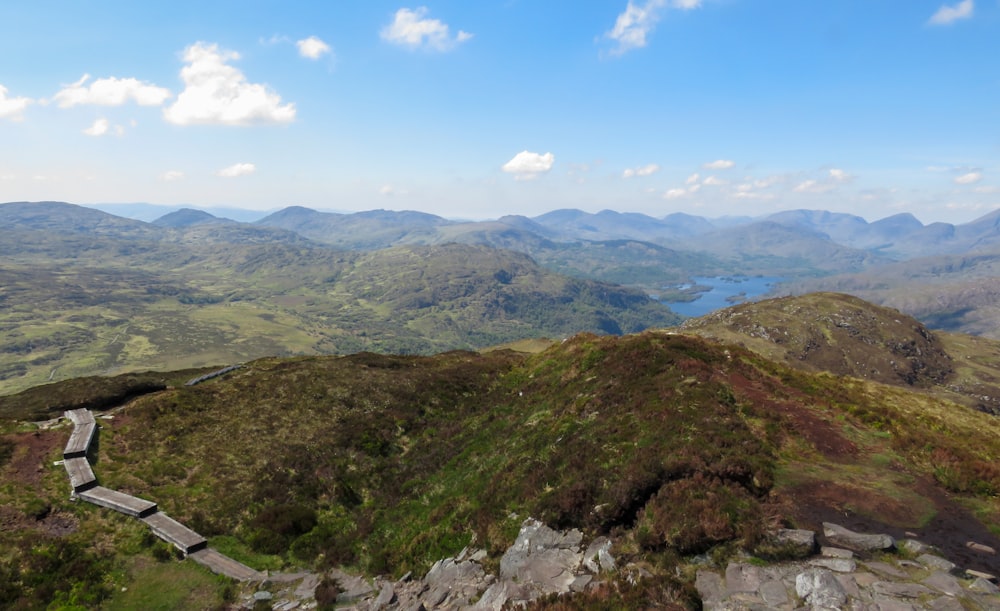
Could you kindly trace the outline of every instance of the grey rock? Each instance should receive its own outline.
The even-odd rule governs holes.
[[[777,543],[790,545],[800,549],[805,555],[813,552],[816,546],[816,537],[814,532],[810,530],[798,529],[778,529],[772,536]]]
[[[928,568],[946,571],[950,571],[956,568],[955,564],[945,559],[935,555],[929,554],[922,554],[915,559],[924,566]]]
[[[586,590],[587,586],[591,583],[593,579],[593,575],[578,575],[570,585],[570,592],[582,592]]]
[[[756,592],[760,587],[762,580],[761,569],[759,567],[747,564],[734,562],[728,565],[726,571],[726,590],[729,595],[740,592]]]
[[[987,545],[972,541],[968,541],[966,544],[967,548],[980,553],[991,555],[995,555],[996,551],[994,548]]]
[[[865,562],[865,566],[875,572],[885,577],[890,577],[896,579],[906,579],[909,577],[907,573],[894,566],[887,563],[875,561]]]
[[[536,520],[529,518],[523,522],[517,538],[512,546],[505,552],[500,562],[500,578],[504,581],[512,581],[522,586],[528,593],[528,598],[521,600],[533,600],[539,596],[547,594],[568,592],[576,577],[575,571],[582,565],[583,553],[578,549],[582,539],[582,533],[575,529],[562,533],[553,530]]]
[[[902,599],[918,599],[921,597],[932,593],[932,590],[920,584],[910,583],[881,581],[875,583],[872,588],[875,593],[887,597]]]
[[[1000,587],[988,580],[982,577],[976,577],[969,586],[969,589],[975,592],[990,594],[1000,594]]]
[[[257,601],[268,601],[272,599],[273,595],[268,591],[259,591],[254,593],[253,598]]]
[[[956,578],[946,572],[938,570],[933,573],[921,582],[927,586],[937,590],[947,595],[956,596],[962,592],[963,588]]]
[[[857,551],[871,551],[893,549],[896,541],[888,534],[868,534],[858,533],[833,523],[823,522],[824,534],[828,541],[838,546]]]
[[[829,569],[813,568],[796,575],[795,586],[796,594],[805,600],[814,608],[822,608],[839,609],[847,602],[847,595],[840,583]]]
[[[841,558],[816,558],[809,561],[809,565],[828,569],[842,573],[853,573],[857,568],[857,564],[853,559]]]
[[[373,609],[378,610],[384,609],[396,600],[396,595],[391,583],[385,582],[382,586],[379,594],[373,604]]]
[[[920,611],[914,605],[908,602],[891,598],[879,598],[871,609],[874,611]]]
[[[934,548],[917,540],[913,539],[905,539],[899,542],[898,541],[898,546],[908,552],[915,555],[931,552]]]
[[[610,540],[605,537],[597,537],[588,547],[584,555],[584,564],[590,571],[596,574],[603,572],[613,571],[616,567],[615,561],[610,552],[612,544]]]
[[[760,595],[764,603],[771,608],[778,608],[786,606],[790,604],[790,600],[788,596],[787,591],[783,583],[777,580],[771,580],[762,584],[759,590]]]
[[[820,552],[822,556],[834,558],[843,558],[850,559],[854,558],[854,552],[846,549],[827,546],[822,546]]]
[[[363,578],[359,576],[350,575],[340,570],[335,569],[330,571],[329,575],[338,585],[341,591],[337,598],[337,602],[349,602],[361,599],[374,592],[374,588]]]
[[[713,571],[703,570],[698,570],[696,576],[695,587],[704,603],[711,606],[722,601],[725,595],[725,587],[721,576]]]
[[[952,597],[948,596],[942,596],[930,602],[928,608],[932,611],[965,611],[964,607],[959,601]]]

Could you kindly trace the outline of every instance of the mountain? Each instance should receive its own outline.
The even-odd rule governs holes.
[[[760,274],[793,276],[816,275],[858,270],[880,263],[890,261],[886,257],[869,251],[843,246],[831,240],[827,235],[803,226],[794,227],[771,221],[759,221],[754,223],[718,230],[688,241],[683,244],[686,249],[704,252],[719,258],[731,260],[733,267],[741,269],[743,274]]]
[[[403,244],[426,243],[426,238],[434,236],[436,228],[453,223],[435,215],[409,211],[401,212],[378,210],[348,214],[324,213],[296,206],[283,209],[257,221],[257,225],[284,229],[296,232],[309,239],[339,248],[353,250],[375,250]]]
[[[51,466],[67,442],[67,427],[14,422],[11,415],[33,403],[53,412],[83,402],[105,412],[93,460],[102,485],[156,501],[164,512],[208,537],[211,545],[269,575],[273,585],[288,574],[347,570],[399,579],[458,564],[471,553],[494,572],[529,516],[557,529],[580,529],[574,541],[607,541],[618,570],[600,575],[604,585],[537,602],[541,608],[703,608],[695,584],[720,571],[734,587],[740,575],[767,574],[772,563],[801,557],[798,549],[777,544],[769,533],[791,527],[816,531],[821,545],[829,546],[822,523],[835,522],[860,531],[923,541],[963,568],[997,574],[1000,560],[966,545],[1000,547],[994,525],[1000,521],[1000,419],[937,394],[939,372],[952,385],[963,363],[975,359],[1000,380],[1000,345],[990,341],[991,362],[955,343],[946,350],[954,371],[944,361],[924,368],[927,377],[878,381],[801,368],[728,340],[702,338],[683,328],[620,336],[576,335],[533,355],[504,350],[481,353],[454,351],[431,356],[354,355],[259,359],[197,386],[184,386],[182,373],[107,381],[61,382],[0,400],[0,517],[0,601],[5,607],[70,598],[113,607],[128,593],[167,592],[163,575],[201,593],[196,608],[251,598],[261,584],[228,585],[187,562],[176,562],[139,523],[68,498],[66,472]],[[842,296],[820,295],[762,305],[755,315],[784,317],[782,324],[821,325],[816,352],[831,369],[853,366],[849,359],[891,352],[894,345],[919,341],[911,320]],[[996,596],[970,594],[967,578],[945,599],[925,565],[909,552],[856,552],[846,575],[896,570],[922,585],[906,591],[972,608],[991,608]],[[719,321],[750,339],[754,327],[735,316]],[[869,351],[849,327],[880,334]],[[842,341],[852,358],[827,358]],[[915,346],[940,354],[932,335]],[[762,318],[760,328],[776,332],[776,319]],[[131,387],[140,396],[118,403]],[[799,569],[816,571],[811,558]]]
[[[157,235],[157,230],[146,223],[120,217],[93,209],[61,202],[13,202],[0,204],[0,224],[9,229],[86,234],[94,236],[108,236],[138,238],[152,238]]]
[[[169,213],[152,221],[152,224],[161,227],[170,227],[174,228],[187,227],[208,223],[231,222],[226,219],[220,219],[204,211],[187,208],[183,208]]]

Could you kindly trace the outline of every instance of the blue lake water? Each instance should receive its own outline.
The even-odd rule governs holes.
[[[752,300],[768,293],[774,285],[783,282],[783,278],[775,277],[721,276],[719,277],[699,277],[693,278],[695,285],[711,287],[708,291],[699,293],[699,298],[689,302],[664,302],[675,312],[686,317],[696,317],[704,315],[715,310],[731,306],[746,300]]]

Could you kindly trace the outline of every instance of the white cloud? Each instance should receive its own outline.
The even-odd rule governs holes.
[[[700,173],[693,173],[686,179],[685,184],[690,185],[698,183],[700,180]]]
[[[979,182],[982,180],[983,176],[981,172],[973,171],[961,175],[954,178],[955,184],[964,185],[974,184]]]
[[[408,191],[387,184],[382,186],[379,190],[380,195],[387,197],[404,196],[408,194]]]
[[[710,186],[721,186],[727,184],[727,181],[720,179],[713,175],[707,177],[702,183],[703,185]]]
[[[606,33],[605,37],[616,42],[618,46],[610,52],[615,55],[620,55],[633,49],[646,47],[647,43],[647,36],[651,33],[659,19],[661,11],[670,8],[689,10],[700,7],[702,0],[648,0],[643,5],[638,5],[629,0],[625,10],[617,17],[614,27]]]
[[[668,190],[663,194],[663,198],[669,200],[676,199],[684,197],[688,195],[688,191],[683,188],[674,188]]]
[[[972,16],[974,9],[974,0],[963,0],[954,6],[942,5],[934,15],[930,18],[928,23],[934,25],[947,25],[961,19],[966,19]]]
[[[184,177],[184,173],[180,171],[176,170],[169,170],[160,175],[160,180],[167,182],[171,182],[179,180]]]
[[[808,179],[798,184],[793,190],[798,193],[822,193],[827,192],[835,188],[835,185],[829,182],[822,182],[812,179]]]
[[[85,74],[76,83],[65,86],[52,97],[61,109],[81,105],[120,106],[132,101],[142,106],[157,106],[163,104],[171,95],[170,90],[151,84],[142,82],[134,78],[109,78],[97,79],[87,86],[86,82],[91,78],[89,74]]]
[[[317,60],[323,55],[331,52],[331,47],[316,36],[309,36],[311,37],[295,42],[301,56],[310,59]]]
[[[95,121],[91,127],[83,130],[83,133],[90,136],[100,136],[105,135],[108,131],[111,123],[106,119],[102,118]]]
[[[829,170],[829,178],[835,182],[842,183],[851,181],[853,177],[843,170],[837,168],[833,168]]]
[[[502,171],[509,173],[514,174],[516,180],[531,180],[551,170],[554,163],[554,156],[550,151],[544,154],[534,153],[526,150],[515,155],[512,159],[502,166]]]
[[[973,192],[981,194],[989,194],[1000,193],[1000,187],[994,186],[981,186],[973,188]]]
[[[296,112],[294,103],[282,104],[281,97],[263,84],[248,83],[242,71],[226,63],[240,58],[238,53],[219,49],[217,45],[198,42],[188,47],[184,53],[184,61],[188,63],[180,72],[186,88],[179,94],[175,103],[164,110],[164,116],[167,121],[179,125],[207,124],[244,125],[267,123],[288,123],[295,119]]]
[[[703,168],[707,169],[718,170],[723,170],[730,169],[735,166],[735,162],[731,160],[720,159],[715,161],[703,164]]]
[[[455,36],[451,36],[449,26],[439,20],[426,18],[428,10],[425,6],[413,10],[406,8],[399,9],[395,14],[393,22],[382,29],[379,36],[385,41],[413,49],[422,48],[440,51],[447,51],[472,38],[472,34],[460,30]]]
[[[32,100],[26,97],[8,97],[8,89],[0,84],[0,119],[9,119],[13,121],[19,121],[23,119],[23,112],[32,101]]]
[[[642,177],[649,176],[659,171],[660,167],[656,163],[634,168],[629,168],[623,171],[623,178]]]
[[[231,178],[249,175],[254,173],[257,169],[253,163],[238,163],[222,169],[216,172],[216,175],[225,178]]]

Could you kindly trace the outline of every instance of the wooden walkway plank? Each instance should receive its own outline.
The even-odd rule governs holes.
[[[161,512],[156,512],[141,518],[152,530],[157,536],[172,544],[179,549],[186,555],[207,547],[207,540],[202,536]]]
[[[96,477],[86,456],[64,459],[64,465],[69,477],[74,493],[79,493],[97,486]]]
[[[97,427],[96,423],[92,421],[88,423],[76,424],[74,427],[63,453],[64,458],[70,458],[85,457],[96,433]]]
[[[95,420],[91,411],[85,408],[82,408],[74,410],[69,410],[64,412],[64,416],[71,420],[76,425],[80,425],[90,423],[95,423]]]
[[[255,581],[265,579],[266,575],[222,554],[213,548],[206,548],[189,554],[190,558],[217,574],[221,574],[240,581]]]
[[[134,517],[143,518],[156,512],[157,508],[156,503],[103,487],[98,486],[76,494],[79,498],[97,505],[117,511]]]

